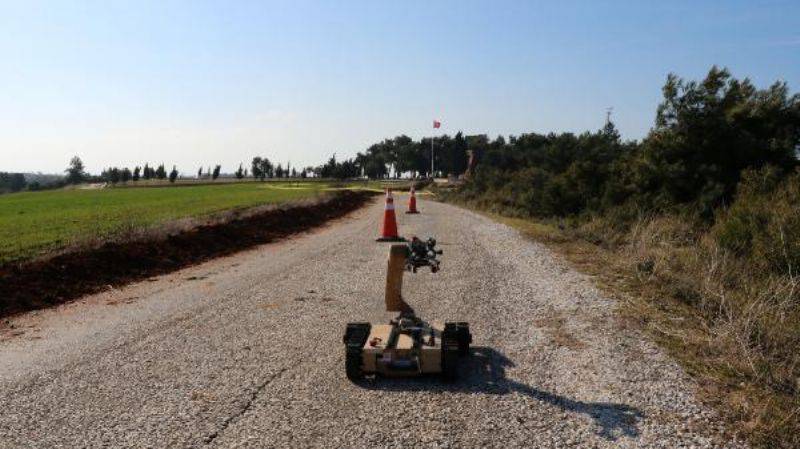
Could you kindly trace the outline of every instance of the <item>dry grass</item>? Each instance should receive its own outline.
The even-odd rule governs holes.
[[[586,347],[585,343],[577,338],[565,328],[566,320],[563,314],[551,308],[545,315],[545,316],[534,321],[536,326],[544,329],[545,333],[553,344],[560,347],[565,347],[571,350],[578,350]]]
[[[800,328],[797,277],[791,274],[777,274],[756,269],[746,260],[720,248],[707,230],[688,219],[672,216],[643,217],[625,231],[619,231],[601,219],[592,220],[576,228],[565,228],[559,224],[486,214],[505,223],[553,249],[579,270],[594,277],[599,287],[618,300],[620,318],[624,324],[643,329],[698,381],[700,398],[717,409],[730,425],[731,432],[744,436],[757,448],[800,448],[800,380],[798,376]]]
[[[759,270],[748,261],[720,248],[709,234],[692,235],[690,225],[670,217],[657,217],[641,221],[631,231],[629,243],[617,252],[628,264],[627,271],[636,273],[635,288],[650,295],[642,300],[683,306],[690,325],[666,325],[665,329],[681,336],[663,339],[673,351],[708,388],[709,395],[756,444],[766,447],[800,447],[800,424],[797,377],[798,320],[796,279],[792,274],[785,275]]]

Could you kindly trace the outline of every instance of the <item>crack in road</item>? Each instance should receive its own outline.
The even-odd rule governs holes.
[[[220,428],[210,434],[203,439],[206,446],[211,445],[221,433],[225,431],[233,422],[250,410],[253,404],[260,394],[268,385],[288,371],[289,367],[284,367],[256,387],[251,393],[245,404],[237,411],[225,419]]]

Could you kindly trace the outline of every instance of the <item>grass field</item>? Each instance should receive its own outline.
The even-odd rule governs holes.
[[[288,182],[248,183],[175,187],[121,188],[63,190],[19,193],[0,196],[0,263],[29,259],[50,251],[91,239],[108,238],[124,229],[148,227],[180,218],[205,216],[226,210],[278,203],[315,196],[332,186],[321,182],[292,183]]]
[[[340,189],[362,189],[378,191],[388,186],[404,190],[411,186],[409,181],[372,181],[340,183],[317,180],[293,181],[271,181],[265,182],[228,180],[220,183],[186,181],[173,185],[166,183],[160,185],[125,186],[97,189],[70,189],[0,195],[0,264],[27,260],[58,249],[92,240],[111,238],[125,230],[146,228],[182,218],[197,218],[232,209],[240,209],[267,204],[274,204],[316,196],[324,191]]]

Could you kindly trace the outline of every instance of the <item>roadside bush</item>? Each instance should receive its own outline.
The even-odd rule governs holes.
[[[719,223],[710,228],[698,212],[678,214],[646,213],[631,221],[626,217],[619,221],[608,216],[593,216],[564,232],[610,250],[596,255],[599,264],[612,263],[615,267],[594,267],[607,275],[627,300],[621,302],[622,313],[643,322],[683,365],[688,371],[699,378],[707,393],[705,397],[715,403],[757,447],[798,447],[800,443],[800,349],[800,290],[794,266],[787,262],[787,255],[792,256],[789,229],[797,229],[798,175],[791,176],[771,190],[758,190],[766,186],[762,183],[750,184],[753,179],[765,179],[763,171],[744,175],[742,193],[748,189],[757,193],[737,200],[726,213],[720,213]],[[747,245],[736,244],[734,251],[720,243],[721,236],[746,235]],[[765,263],[770,256],[775,262]]]
[[[718,244],[723,248],[748,259],[755,269],[768,270],[777,274],[796,275],[800,264],[800,173],[795,173],[784,179],[778,168],[768,167],[761,170],[745,172],[736,199],[729,209],[719,212],[712,234]]]

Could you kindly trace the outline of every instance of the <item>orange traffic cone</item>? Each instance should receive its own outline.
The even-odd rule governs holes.
[[[384,214],[381,230],[381,236],[375,240],[381,242],[390,241],[406,241],[398,235],[398,232],[393,200],[391,189],[386,189],[386,196]]]
[[[418,214],[419,212],[416,207],[416,201],[415,190],[413,184],[412,185],[410,191],[410,195],[408,205],[408,210],[405,212],[408,214]]]

